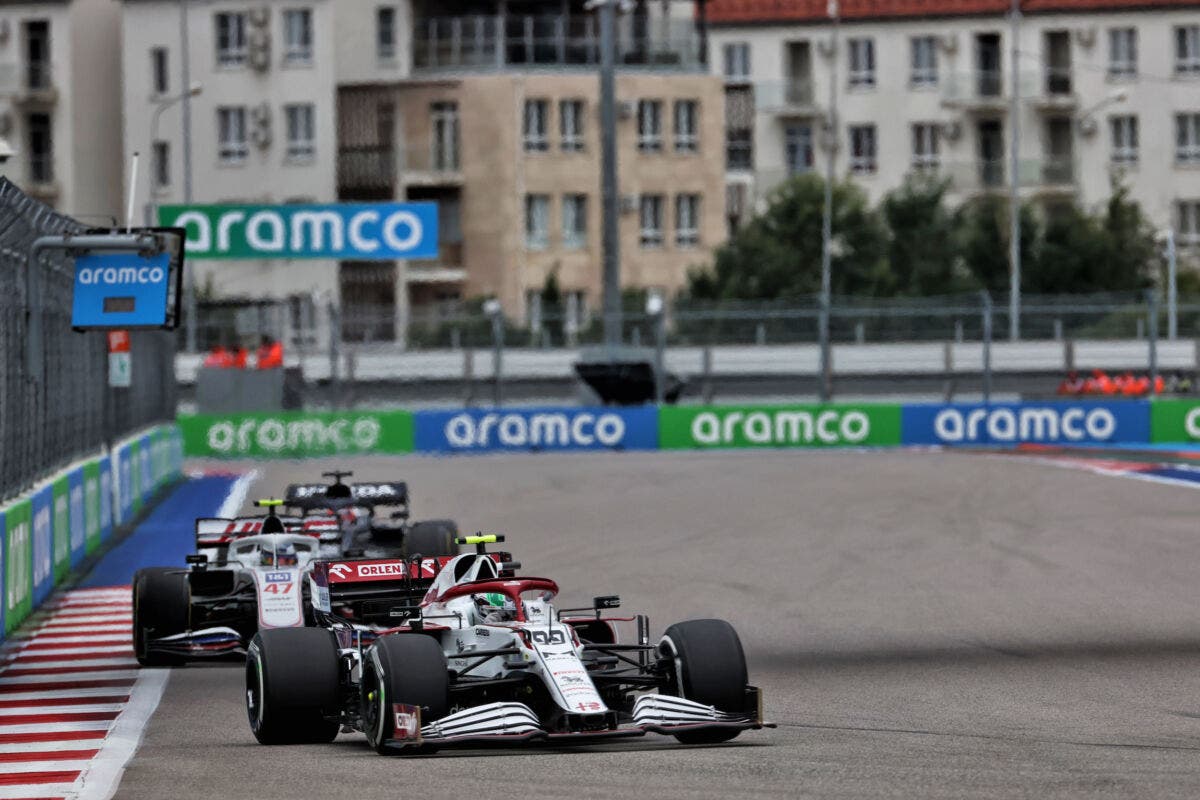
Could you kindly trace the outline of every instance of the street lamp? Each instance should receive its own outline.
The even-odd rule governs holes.
[[[831,305],[831,271],[833,254],[832,227],[833,205],[833,186],[836,176],[835,172],[839,133],[837,112],[838,76],[837,64],[840,55],[838,51],[840,8],[838,0],[828,0],[827,15],[832,20],[829,112],[827,126],[827,160],[823,202],[821,282],[819,328],[819,359],[818,394],[821,402],[829,401],[831,394],[831,342],[830,327]]]
[[[1126,89],[1122,87],[1112,90],[1100,101],[1085,109],[1079,113],[1079,124],[1081,128],[1081,132],[1088,132],[1083,130],[1084,126],[1092,117],[1096,112],[1111,104],[1123,102],[1127,99],[1128,93]]]
[[[490,298],[484,302],[482,309],[491,322],[493,342],[493,405],[497,407],[502,406],[502,359],[504,324],[501,302],[495,298]]]
[[[654,375],[655,401],[659,406],[664,402],[665,365],[664,351],[665,347],[665,306],[663,298],[660,292],[652,290],[648,294],[646,299],[645,310],[654,325],[655,333],[655,352]]]
[[[186,92],[164,98],[156,102],[156,107],[152,117],[150,129],[150,152],[154,153],[154,145],[158,138],[159,125],[162,114],[168,109],[184,100],[200,95],[204,89],[200,82],[193,82]],[[156,189],[152,181],[152,194],[157,194]]]

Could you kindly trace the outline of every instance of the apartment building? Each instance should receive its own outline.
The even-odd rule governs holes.
[[[169,204],[326,203],[336,199],[336,57],[333,0],[217,0],[203,3],[174,0],[122,0],[120,47],[125,150],[146,154],[135,198],[140,212],[152,220],[156,206]],[[337,262],[322,260],[196,260],[189,262],[201,298],[312,299],[320,303],[338,301]],[[183,98],[190,93],[190,165],[184,159]],[[187,30],[188,84],[183,83],[183,27]],[[190,168],[190,197],[186,195],[186,173]]]
[[[837,176],[851,176],[876,201],[915,170],[949,177],[953,201],[1008,189],[1010,136],[1019,134],[1018,180],[1022,196],[1047,204],[1072,200],[1091,208],[1109,198],[1112,179],[1124,181],[1157,227],[1174,227],[1182,243],[1200,243],[1200,3],[1171,0],[1149,3],[1114,0],[1025,0],[1019,25],[1017,79],[1013,81],[1008,0],[844,0],[840,6],[836,45],[826,0],[800,0],[785,4],[763,0],[711,0],[707,9],[714,55],[712,69],[726,79],[726,154],[730,225],[737,226],[787,176],[815,169],[823,174],[832,155]],[[838,129],[828,126],[834,101]],[[1014,91],[1018,100],[1015,119],[1010,109]]]
[[[15,153],[0,166],[0,172],[31,195],[62,212],[105,226],[121,215],[122,172],[119,109],[114,100],[120,81],[120,59],[115,44],[119,30],[119,8],[110,0],[63,0],[59,2],[0,3],[0,138],[4,138]]]
[[[354,297],[365,305],[395,297],[400,316],[428,320],[452,311],[464,298],[497,296],[509,318],[537,321],[540,291],[552,272],[565,295],[568,328],[581,326],[600,303],[602,273],[598,62],[600,58],[598,20],[580,2],[484,1],[449,4],[429,1],[375,8],[373,35],[367,37],[360,18],[349,16],[341,41],[360,43],[339,74],[339,196],[346,200],[398,198],[437,201],[441,220],[439,258],[401,264],[392,277],[381,265],[343,265],[343,299]],[[723,82],[708,73],[700,29],[667,4],[640,3],[619,21],[617,82],[621,273],[623,285],[673,293],[684,284],[688,267],[708,261],[713,247],[724,239]],[[348,273],[363,276],[363,289],[352,288]]]

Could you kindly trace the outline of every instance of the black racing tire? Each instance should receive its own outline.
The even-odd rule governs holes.
[[[438,641],[430,636],[412,633],[402,633],[380,637],[364,655],[361,704],[363,728],[369,743],[377,753],[388,754],[385,741],[394,738],[394,718],[391,712],[394,702],[421,707],[422,725],[440,718],[446,714],[449,706],[449,676],[446,658]]]
[[[263,745],[325,743],[334,741],[341,726],[337,720],[341,712],[338,650],[332,632],[319,628],[282,628],[259,631],[253,638],[247,652],[246,673],[246,698],[248,719],[255,738]]]
[[[454,542],[459,530],[453,520],[427,520],[414,523],[407,533],[404,543],[405,554],[410,557],[417,554],[427,557],[448,556],[455,556],[459,554],[459,548]]]
[[[738,712],[743,710],[748,674],[744,651],[735,629],[727,622],[715,618],[676,623],[667,628],[659,644],[659,653],[673,664],[674,688],[678,696],[714,707],[721,711]],[[714,729],[676,733],[675,738],[684,743],[715,743],[730,740],[739,734],[740,730]]]
[[[185,657],[148,651],[146,642],[150,638],[159,638],[186,632],[190,627],[190,615],[191,597],[187,572],[178,568],[154,567],[140,569],[135,573],[132,583],[133,627],[134,650],[139,663],[146,667],[176,666],[186,663]]]

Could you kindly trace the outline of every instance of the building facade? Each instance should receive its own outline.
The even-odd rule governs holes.
[[[108,0],[62,0],[58,2],[0,2],[0,135],[14,152],[0,167],[0,173],[21,186],[27,193],[63,212],[98,225],[109,225],[122,216],[123,163],[120,126],[120,108],[115,99],[120,80],[120,57],[114,44],[119,38],[119,7]]]
[[[840,5],[836,37],[825,0],[801,0],[786,4],[757,0],[711,0],[708,6],[715,71],[725,78],[727,111],[726,152],[730,221],[733,226],[762,206],[770,190],[789,175],[814,170],[824,174],[831,153],[838,178],[851,177],[876,201],[916,170],[949,177],[952,202],[991,192],[1008,193],[1011,170],[1009,148],[1014,131],[1019,137],[1018,180],[1022,197],[1044,202],[1073,201],[1092,208],[1109,199],[1114,179],[1125,183],[1156,227],[1174,228],[1181,243],[1200,245],[1200,3],[1111,0],[1025,0],[1017,31],[1017,78],[1013,81],[1010,3],[999,0],[847,0]],[[830,130],[831,108],[836,107],[837,130]]]

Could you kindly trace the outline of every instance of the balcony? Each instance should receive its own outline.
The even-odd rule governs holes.
[[[462,185],[463,179],[457,153],[453,151],[435,151],[429,148],[415,148],[403,150],[387,145],[364,145],[360,146],[344,146],[339,149],[338,168],[338,192],[343,199],[388,199],[396,197],[398,185],[433,187],[456,187]]]
[[[27,178],[23,188],[27,194],[51,206],[59,197],[62,189],[56,179],[53,155],[49,153],[31,155],[28,162]]]
[[[52,106],[58,101],[58,92],[53,79],[52,64],[44,61],[33,61],[22,64],[19,69],[17,90],[14,96],[14,103],[25,108],[47,108]]]
[[[1061,111],[1071,111],[1078,107],[1080,97],[1075,93],[1072,72],[1069,68],[1047,68],[1043,75],[1038,92],[1031,98],[1034,105],[1041,110],[1050,112]]]
[[[941,82],[943,105],[977,113],[993,114],[1006,111],[1011,99],[1011,76],[1008,72],[975,70],[947,74]],[[1022,96],[1031,96],[1037,87],[1035,75],[1021,72],[1018,79]]]
[[[565,67],[596,68],[600,62],[600,41],[598,24],[594,14],[567,17],[544,15],[478,15],[433,17],[417,20],[413,30],[413,72],[418,75],[442,72],[469,72],[543,68],[560,70]],[[688,20],[651,20],[643,35],[635,36],[631,19],[623,17],[619,20],[616,41],[616,64],[644,69],[690,71],[702,70],[700,38],[693,23]]]
[[[811,79],[793,79],[779,82],[762,82],[755,85],[754,97],[757,111],[783,117],[807,117],[820,116],[823,112],[816,102],[814,86]]]
[[[936,172],[950,179],[951,190],[957,194],[968,197],[989,194],[1004,194],[1010,190],[1009,177],[1009,159],[1003,159],[948,162],[939,166]],[[1018,163],[1018,186],[1025,193],[1047,196],[1073,194],[1077,189],[1077,170],[1073,156],[1054,156],[1037,159],[1021,159]]]
[[[432,259],[416,259],[408,261],[406,280],[409,284],[420,283],[458,283],[466,280],[466,271],[463,265],[463,242],[459,241],[440,241],[438,258]]]

